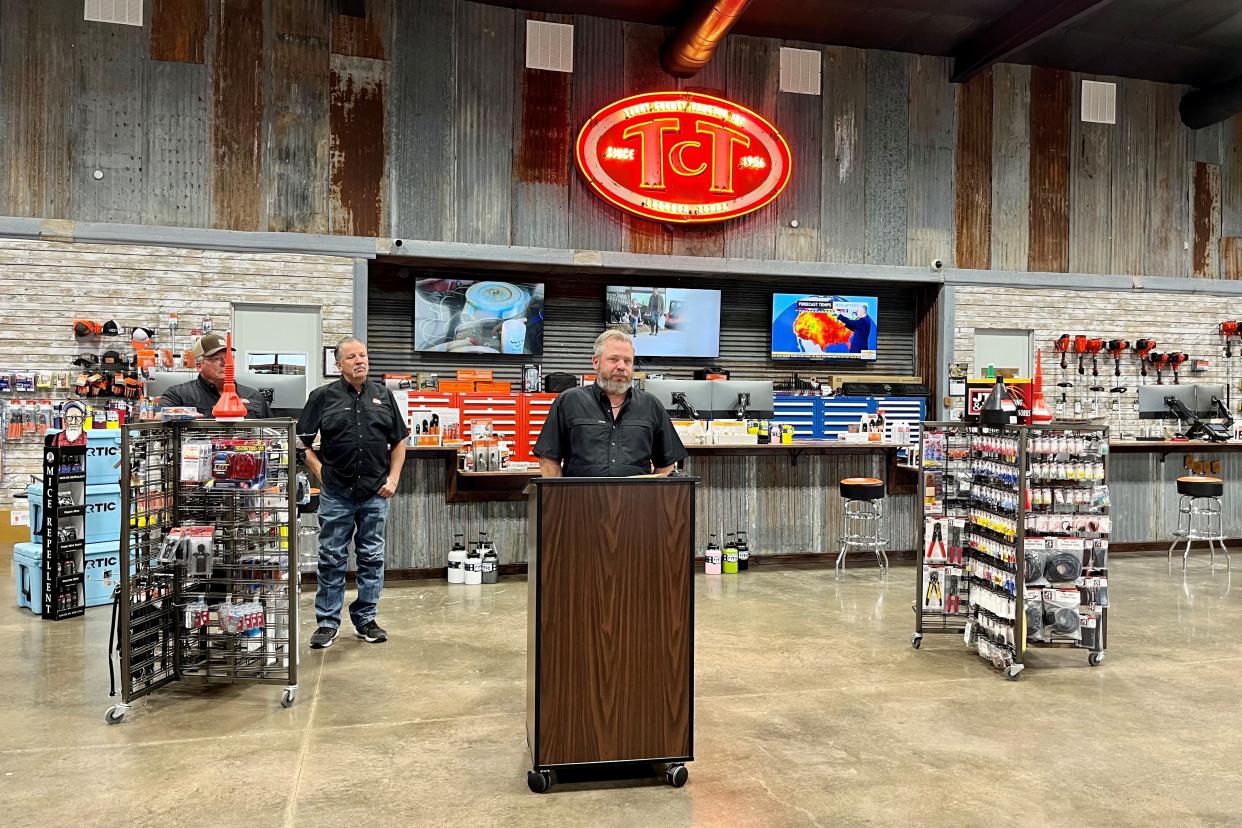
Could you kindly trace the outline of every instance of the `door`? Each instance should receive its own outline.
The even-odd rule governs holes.
[[[975,329],[975,353],[974,366],[975,376],[985,376],[989,363],[998,369],[1007,368],[1016,369],[1018,377],[1030,377],[1033,371],[1032,350],[1032,331],[1020,329]]]
[[[271,390],[275,396],[271,407],[285,410],[301,408],[308,393],[323,383],[321,309],[316,306],[291,306],[268,304],[233,303],[232,322],[238,381],[250,386]]]

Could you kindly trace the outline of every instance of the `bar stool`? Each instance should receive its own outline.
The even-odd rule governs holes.
[[[1170,564],[1173,549],[1184,539],[1183,568],[1185,572],[1192,541],[1207,540],[1211,553],[1211,564],[1214,568],[1215,544],[1219,542],[1226,559],[1227,571],[1231,571],[1231,559],[1224,542],[1221,499],[1223,495],[1223,482],[1220,478],[1201,476],[1184,476],[1177,479],[1177,491],[1180,496],[1177,527],[1173,533],[1175,539],[1169,550],[1168,556]]]
[[[883,571],[889,567],[885,548],[888,542],[887,522],[884,510],[885,486],[881,479],[866,477],[843,479],[839,481],[840,496],[844,499],[841,545],[836,561],[837,578],[844,569],[846,553],[852,548],[871,549],[874,553],[878,564]]]

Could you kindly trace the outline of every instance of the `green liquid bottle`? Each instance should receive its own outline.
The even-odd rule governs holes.
[[[723,572],[726,574],[735,574],[738,572],[739,560],[739,551],[733,533],[728,533],[726,542],[723,552]]]

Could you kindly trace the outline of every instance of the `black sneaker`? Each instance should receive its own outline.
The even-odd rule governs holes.
[[[327,626],[320,626],[312,636],[310,640],[310,648],[315,649],[324,649],[332,646],[338,634],[338,628]]]
[[[387,641],[388,636],[385,630],[380,627],[373,619],[365,623],[363,626],[356,629],[356,635],[369,643],[381,643]]]

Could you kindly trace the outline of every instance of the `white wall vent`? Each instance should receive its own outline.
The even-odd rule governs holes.
[[[1082,82],[1081,97],[1081,120],[1084,122],[1110,124],[1116,124],[1116,83],[1085,80]]]
[[[799,49],[782,47],[780,51],[780,91],[812,95],[821,95],[821,53],[816,50]]]
[[[143,23],[142,17],[143,5],[143,0],[85,0],[84,15],[84,20],[89,21],[128,25],[141,27]]]
[[[526,26],[526,68],[572,73],[573,69],[573,25],[532,20],[528,20]]]

